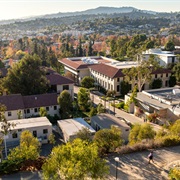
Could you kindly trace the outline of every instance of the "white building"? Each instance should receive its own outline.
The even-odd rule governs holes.
[[[60,120],[58,121],[58,125],[60,129],[65,142],[69,142],[67,141],[72,140],[76,138],[76,134],[81,130],[84,128],[86,128],[91,132],[92,136],[94,135],[96,131],[85,121],[84,120],[83,118],[76,118],[72,119],[68,119]]]
[[[142,53],[142,57],[144,60],[148,60],[150,56],[151,55],[155,55],[155,59],[159,62],[160,66],[167,67],[168,64],[175,63],[177,62],[177,56],[172,53],[173,52],[167,51],[163,51],[160,49],[151,49],[147,50]]]
[[[21,133],[26,130],[29,130],[33,135],[33,136],[38,138],[41,143],[46,143],[48,142],[48,138],[49,136],[52,132],[52,125],[46,117],[40,117],[36,118],[22,119],[12,120],[8,122],[16,124],[15,125],[15,127],[11,128],[11,133],[8,134],[6,139],[7,145],[8,143],[19,142]]]

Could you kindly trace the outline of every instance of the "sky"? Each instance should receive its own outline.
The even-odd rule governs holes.
[[[96,8],[100,6],[117,7],[131,6],[140,9],[147,10],[151,10],[159,12],[175,12],[179,11],[180,13],[180,0],[0,0],[0,20],[11,19],[21,18],[25,17],[55,13],[62,12],[70,12],[81,11],[93,8]]]

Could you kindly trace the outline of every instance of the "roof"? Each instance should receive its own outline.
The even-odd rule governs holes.
[[[169,69],[164,68],[160,68],[152,72],[152,74],[160,74],[167,73],[171,73],[173,72]]]
[[[95,133],[96,132],[86,121],[85,122],[83,118],[75,118],[73,119],[69,119],[59,120],[58,123],[59,126],[62,130],[63,131],[68,135],[70,136],[74,135],[81,130],[83,129],[81,128],[87,128],[89,129],[91,133]]]
[[[27,96],[23,96],[24,106],[25,110],[27,108],[42,107],[57,105],[58,105],[57,100],[57,93],[51,93],[47,94],[33,95]]]
[[[46,77],[49,81],[51,86],[52,85],[59,85],[67,84],[71,84],[75,83],[71,80],[65,77],[60,75],[61,74],[56,73],[52,74],[46,75]]]
[[[8,121],[11,123],[14,123],[15,124],[15,128],[14,126],[13,130],[22,129],[38,127],[47,126],[52,126],[52,125],[49,120],[45,117],[39,117],[35,118],[21,119],[20,119]]]
[[[12,94],[14,95],[10,95],[0,96],[0,103],[6,106],[6,110],[8,111],[13,110],[24,109],[24,104],[23,99],[21,94]]]
[[[123,127],[124,128],[128,128],[128,129],[130,128],[127,124],[123,122],[119,119],[116,117],[112,115],[103,113],[104,114],[100,114],[96,116],[91,117],[91,121],[96,122],[101,128],[105,128],[110,129],[112,125],[117,126],[121,128]]]
[[[90,69],[98,72],[112,78],[121,77],[125,76],[124,75],[122,72],[122,70],[105,64],[98,64],[96,65],[92,65],[90,68]]]

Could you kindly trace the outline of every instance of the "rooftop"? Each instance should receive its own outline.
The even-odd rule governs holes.
[[[48,126],[52,126],[52,125],[49,120],[45,117],[39,117],[35,118],[23,119],[12,120],[8,122],[13,123],[15,124],[15,128],[14,126],[13,130],[24,129],[34,127],[32,128],[37,127]]]
[[[130,128],[127,124],[123,122],[119,119],[116,117],[112,115],[103,113],[104,114],[101,114],[91,117],[91,120],[97,122],[99,126],[101,126],[103,128],[109,128],[107,129],[111,128],[112,125],[121,127],[126,128],[130,129],[128,128]]]
[[[95,133],[95,131],[86,121],[85,122],[83,118],[73,118],[75,119],[70,119],[60,120],[59,119],[58,124],[62,130],[64,130],[69,136],[74,135],[80,130],[82,130],[82,128],[87,128],[89,129],[91,133]]]

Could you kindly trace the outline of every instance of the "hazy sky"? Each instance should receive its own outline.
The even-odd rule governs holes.
[[[0,20],[5,19],[21,18],[23,17],[48,14],[62,12],[69,12],[80,11],[101,6],[109,6],[114,7],[131,6],[140,9],[148,10],[152,10],[160,12],[171,12],[180,11],[180,0],[0,0]]]

